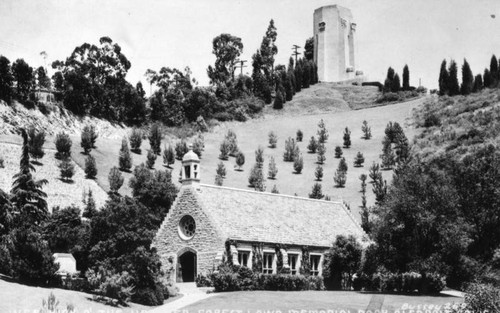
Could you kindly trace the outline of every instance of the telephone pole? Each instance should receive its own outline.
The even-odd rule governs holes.
[[[240,70],[240,75],[242,75],[243,68],[248,66],[244,65],[245,62],[247,62],[247,60],[238,60],[236,61],[240,63],[240,65],[235,67],[238,68],[239,66]]]
[[[294,56],[295,56],[295,64],[297,64],[297,56],[301,54],[302,53],[298,52],[298,49],[302,48],[301,47],[297,45],[294,44],[292,48],[292,50],[293,50],[295,51],[291,54]]]

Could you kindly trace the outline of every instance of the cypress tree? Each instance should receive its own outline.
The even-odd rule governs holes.
[[[492,57],[490,63],[490,72],[492,80],[492,87],[496,87],[499,80],[499,66],[498,61],[495,55],[492,55]]]
[[[13,80],[14,80],[11,69],[10,62],[6,57],[0,55],[0,98],[9,104],[12,96],[13,84]]]
[[[311,76],[310,78],[311,72],[310,66],[309,62],[305,61],[306,62],[301,62],[303,63],[302,82],[302,87],[305,88],[309,88],[310,84]]]
[[[468,63],[466,59],[464,59],[464,63],[462,67],[462,77],[461,94],[463,95],[467,95],[471,93],[473,88],[473,78],[474,80],[473,74]]]
[[[447,64],[446,60],[443,60],[441,64],[439,80],[439,93],[440,95],[444,95],[448,94],[448,90],[449,82],[448,84],[449,78],[449,73],[447,69]]]
[[[281,92],[282,91],[277,91],[275,99],[273,104],[273,108],[276,109],[281,109],[283,108],[283,104],[284,100],[283,95]]]
[[[403,77],[402,75],[403,84],[402,89],[405,90],[405,91],[410,89],[410,86],[409,81],[410,75],[408,65],[405,65],[403,69]]]
[[[119,152],[119,166],[120,170],[129,172],[132,166],[132,160],[128,144],[126,137],[122,138],[122,143],[121,148]]]
[[[401,90],[401,87],[400,78],[398,74],[395,74],[391,84],[391,91],[393,92],[397,92]]]
[[[492,86],[492,77],[490,71],[487,69],[484,70],[483,80],[483,84],[485,88],[491,88]]]
[[[302,88],[302,67],[300,63],[301,62],[297,62],[294,72],[295,76],[296,88],[296,92],[300,92]]]
[[[458,71],[456,62],[453,60],[450,61],[449,72],[449,78],[448,85],[449,95],[452,96],[458,95],[460,93],[460,89],[458,81]]]
[[[483,84],[482,75],[480,74],[476,75],[476,76],[474,80],[474,85],[472,91],[473,93],[478,92],[483,89]]]

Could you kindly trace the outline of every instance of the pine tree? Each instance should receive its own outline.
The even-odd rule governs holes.
[[[296,92],[300,92],[302,88],[302,67],[300,63],[298,62],[297,61],[294,72],[296,84]]]
[[[403,69],[403,73],[402,80],[403,80],[402,85],[402,89],[405,91],[410,90],[410,82],[409,84],[410,78],[410,74],[409,70],[408,65],[405,65]]]
[[[350,148],[351,144],[350,134],[351,134],[350,130],[346,126],[343,136],[343,144],[344,148]]]
[[[97,168],[95,158],[91,155],[89,154],[86,159],[85,162],[85,169],[84,169],[86,176],[87,179],[93,179],[96,177],[97,173]]]
[[[338,166],[338,170],[347,173],[348,169],[348,166],[346,161],[345,158],[341,158],[341,159]]]
[[[392,168],[395,163],[395,155],[393,151],[391,143],[388,139],[389,138],[385,137],[383,142],[383,146],[382,153],[380,156],[381,160],[381,165],[382,169],[392,169]]]
[[[366,193],[366,189],[367,183],[366,185],[367,175],[365,174],[361,174],[359,178],[361,182],[361,191],[364,195]]]
[[[28,131],[28,136],[29,152],[31,157],[36,161],[39,159],[43,158],[44,154],[43,146],[45,142],[45,133],[42,129],[41,131],[36,131],[34,127],[30,127]]]
[[[373,192],[375,195],[376,204],[379,205],[384,201],[385,197],[387,194],[387,183],[383,178],[381,174],[380,174],[374,182],[373,185]]]
[[[462,81],[461,90],[460,90],[462,95],[468,95],[472,92],[473,86],[473,81],[474,77],[469,64],[465,58],[464,61],[462,68]]]
[[[249,177],[249,185],[255,189],[257,191],[265,191],[265,180],[263,175],[262,168],[257,165],[259,164],[255,164],[252,168]]]
[[[157,158],[156,152],[155,154],[153,151],[154,150],[149,149],[147,153],[147,157],[146,164],[149,169],[153,169],[154,167],[155,162]]]
[[[300,129],[298,130],[297,130],[296,134],[296,138],[297,142],[302,142],[303,138],[303,133]]]
[[[485,88],[492,88],[493,83],[492,76],[489,70],[487,69],[484,70],[483,80],[483,84]]]
[[[369,140],[372,136],[371,132],[371,128],[368,125],[367,121],[365,120],[364,119],[362,126],[362,131],[364,135],[363,137],[365,140]]]
[[[120,171],[117,167],[112,167],[108,175],[108,180],[110,188],[110,192],[114,194],[117,194],[119,189],[120,189],[124,182],[124,179]]]
[[[446,60],[443,60],[441,64],[439,80],[439,93],[440,95],[444,95],[448,94],[449,90],[449,73],[447,69],[447,64]]]
[[[129,137],[130,145],[132,151],[136,153],[140,153],[141,152],[142,136],[142,131],[137,128],[133,128],[133,129]]]
[[[87,132],[82,132],[81,135],[81,147],[83,148],[84,152],[84,154],[89,155],[90,152],[92,148],[92,144],[91,135]]]
[[[340,146],[336,146],[335,149],[335,158],[341,158],[341,157],[343,154],[342,148]]]
[[[275,132],[274,131],[270,131],[268,135],[269,147],[272,148],[276,148],[277,142],[277,136]]]
[[[71,155],[71,150],[72,142],[68,134],[61,132],[56,135],[55,144],[57,150],[56,154],[56,158],[64,160],[66,158],[70,157]]]
[[[282,109],[283,107],[284,98],[282,93],[280,92],[282,91],[278,91],[277,93],[276,91],[276,96],[273,104],[273,108],[276,109]]]
[[[317,181],[321,181],[323,177],[323,167],[321,165],[317,165],[316,169],[315,170],[315,176]]]
[[[98,137],[98,133],[97,132],[94,125],[86,125],[83,130],[82,133],[86,133],[90,136],[89,137],[91,144],[91,148],[94,149],[96,148],[96,141]]]
[[[354,167],[362,167],[365,160],[363,154],[360,152],[358,152],[355,158],[354,163]]]
[[[84,193],[83,202],[86,205],[82,214],[82,217],[89,219],[96,215],[98,211],[97,210],[95,201],[93,195],[92,190],[89,189],[88,193]]]
[[[243,153],[241,152],[239,152],[236,157],[236,165],[238,166],[238,170],[240,170],[241,172],[241,168],[245,163],[245,157]]]
[[[295,140],[290,137],[285,141],[285,151],[283,156],[283,160],[286,162],[293,162],[295,158],[299,153],[299,149],[295,141]]]
[[[255,152],[255,159],[257,164],[261,167],[263,166],[264,159],[263,152],[264,151],[262,147],[259,146],[257,150]]]
[[[369,172],[369,176],[371,180],[371,183],[374,183],[378,178],[381,175],[380,170],[380,165],[377,163],[373,162],[371,166],[370,167]]]
[[[303,157],[301,155],[297,155],[294,160],[294,165],[293,163],[294,169],[296,174],[300,174],[302,172],[303,166]]]
[[[223,186],[223,177],[221,177],[221,176],[217,174],[215,177],[214,185],[215,184],[217,186]]]
[[[279,194],[280,193],[276,185],[277,184],[273,185],[273,187],[271,191],[271,193],[275,194]]]
[[[274,157],[271,156],[269,163],[268,170],[268,178],[273,180],[276,179],[276,178],[278,171],[275,161]]]
[[[311,138],[307,147],[310,153],[316,153],[318,147],[318,143],[313,135]]]
[[[318,138],[318,142],[323,143],[325,143],[328,139],[329,135],[324,122],[322,118],[318,124],[318,132],[317,130]]]
[[[156,155],[160,155],[161,151],[161,142],[163,138],[163,135],[161,127],[158,123],[154,123],[151,127],[148,139],[149,139],[150,145],[152,152]]]
[[[226,139],[225,138],[221,144],[220,143],[219,150],[220,150],[219,159],[224,160],[228,160],[230,151],[230,144],[228,140]]]
[[[460,89],[458,81],[458,71],[456,62],[453,60],[450,61],[449,72],[449,77],[448,86],[449,94],[450,96],[454,96],[460,94]]]
[[[173,165],[175,162],[175,153],[173,148],[170,144],[167,149],[167,147],[164,148],[163,159],[163,163],[167,165],[167,167],[172,167],[169,165]]]
[[[336,170],[334,177],[334,181],[336,185],[336,187],[341,188],[342,188],[345,186],[346,182],[346,174],[344,171]]]
[[[324,196],[322,192],[322,185],[319,183],[315,183],[313,186],[311,193],[309,194],[309,198],[314,199],[322,199]]]
[[[74,166],[71,161],[70,158],[64,158],[59,165],[61,179],[64,181],[70,181],[74,175]]]
[[[184,140],[180,140],[182,141],[177,142],[175,148],[176,159],[181,160],[182,160],[183,156],[189,151],[189,149],[186,142]]]
[[[204,149],[204,144],[203,139],[199,138],[195,138],[193,143],[192,148],[193,152],[200,158],[202,157],[202,152]]]
[[[322,143],[321,142],[318,146],[317,152],[318,154],[317,159],[317,163],[320,164],[324,164],[324,163],[326,159],[326,155],[325,157],[326,152],[326,148],[324,144]]]
[[[125,137],[122,139],[122,143],[121,148],[119,154],[119,166],[120,170],[124,171],[129,172],[132,166],[132,160],[130,152],[128,145],[127,139]]]
[[[21,129],[21,133],[23,140],[22,153],[20,161],[20,171],[13,176],[13,183],[11,193],[11,201],[14,205],[28,221],[34,224],[37,224],[46,218],[48,214],[46,198],[48,196],[42,190],[43,185],[48,183],[46,179],[35,181],[33,178],[31,172],[35,171],[34,167],[30,164],[28,134],[24,129]]]

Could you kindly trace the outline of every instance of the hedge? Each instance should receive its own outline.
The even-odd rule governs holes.
[[[400,292],[411,293],[416,291],[422,294],[436,294],[443,290],[446,285],[446,278],[438,273],[424,273],[423,275],[415,272],[396,273],[384,272],[377,272],[370,277],[365,274],[358,274],[353,279],[353,288],[358,291],[362,289],[366,290],[384,292]]]

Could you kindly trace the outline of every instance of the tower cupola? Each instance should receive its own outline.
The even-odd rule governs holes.
[[[199,184],[200,180],[200,160],[197,154],[192,150],[192,146],[190,144],[189,151],[183,156],[182,163],[182,175],[181,179],[182,185],[190,185]]]

